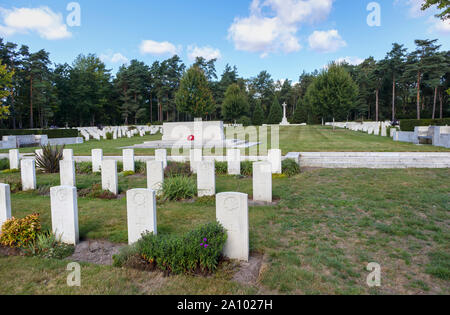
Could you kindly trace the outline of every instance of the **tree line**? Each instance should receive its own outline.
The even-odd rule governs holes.
[[[254,77],[248,78],[241,77],[236,66],[227,65],[221,75],[217,74],[215,59],[209,60],[200,57],[188,68],[177,55],[162,61],[156,61],[149,65],[133,59],[114,75],[95,54],[80,55],[70,64],[53,64],[47,51],[30,52],[28,46],[3,41],[0,37],[0,128],[22,128],[108,125],[160,123],[166,121],[189,121],[198,116],[210,120],[219,119],[229,122],[248,124],[279,123],[282,118],[281,104],[286,103],[289,121],[296,123],[319,123],[323,120],[394,120],[404,118],[442,118],[450,114],[449,95],[450,52],[440,50],[437,40],[415,40],[416,48],[410,52],[402,45],[394,43],[384,59],[380,60],[370,57],[358,65],[351,65],[345,62],[331,63],[323,69],[301,74],[298,83],[293,84],[291,80],[275,81],[268,71],[262,71]]]

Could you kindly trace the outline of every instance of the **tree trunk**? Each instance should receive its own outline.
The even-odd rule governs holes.
[[[379,89],[376,89],[376,122],[380,121],[379,120]]]
[[[11,105],[12,111],[11,109],[12,115],[12,119],[13,129],[16,129],[16,119],[15,115],[16,115],[14,106],[15,104],[14,92],[14,88],[11,88]]]
[[[421,73],[419,70],[418,74],[417,87],[417,118],[419,121],[421,117],[420,108],[420,91],[421,77]]]
[[[395,119],[395,103],[396,91],[396,87],[395,76],[393,76],[393,88],[392,105],[392,120],[394,123]]]
[[[150,95],[150,121],[152,124],[153,120],[152,111],[153,106],[152,102],[152,98]]]
[[[31,74],[30,79],[30,129],[34,128],[33,127],[33,78]]]
[[[436,86],[435,89],[434,98],[433,107],[432,118],[434,121],[435,117],[436,104],[437,98],[437,92],[438,88]]]
[[[440,107],[440,119],[443,119],[443,92],[441,89],[439,93]]]

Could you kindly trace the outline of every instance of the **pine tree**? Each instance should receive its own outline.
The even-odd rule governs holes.
[[[264,122],[264,113],[261,104],[262,103],[258,100],[257,99],[253,115],[252,124],[255,126],[261,126]]]
[[[280,124],[282,120],[283,116],[282,109],[280,105],[277,97],[275,97],[273,102],[271,106],[267,121],[268,121],[268,124]]]
[[[248,104],[247,97],[244,91],[242,91],[238,84],[233,84],[228,87],[225,96],[222,106],[222,114],[223,118],[227,121],[232,121],[236,120],[240,118],[248,113]]]
[[[297,124],[307,123],[308,120],[306,107],[305,107],[303,102],[300,98],[296,107],[292,121],[292,123]]]

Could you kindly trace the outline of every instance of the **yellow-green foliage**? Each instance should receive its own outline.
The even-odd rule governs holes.
[[[41,225],[40,221],[39,214],[33,214],[21,219],[12,218],[8,220],[4,223],[2,227],[2,231],[0,235],[0,244],[5,246],[16,247],[24,247],[28,246],[35,241],[37,235],[41,230]]]

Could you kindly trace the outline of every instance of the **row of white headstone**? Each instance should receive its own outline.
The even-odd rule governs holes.
[[[359,131],[367,133],[370,135],[382,136],[385,137],[390,136],[390,131],[391,123],[387,121],[385,122],[342,122],[326,123],[326,125],[341,128],[348,129],[354,131]]]
[[[281,150],[269,150],[268,161],[253,162],[253,193],[254,201],[265,202],[272,203],[272,173],[281,173]],[[212,160],[204,160],[201,156],[201,150],[194,148],[191,152],[191,168],[197,175],[197,188],[199,197],[212,196],[216,194],[215,183],[215,162]],[[92,166],[94,172],[101,172],[102,189],[110,192],[116,195],[119,193],[117,164],[117,160],[104,160],[102,150],[95,148],[92,152]],[[146,162],[147,174],[147,188],[155,190],[159,194],[161,191],[164,180],[164,170],[167,166],[167,151],[163,149],[155,152],[155,160]],[[76,186],[76,171],[72,148],[63,151],[63,158],[60,162],[60,182],[62,186]],[[22,188],[23,191],[36,190],[36,168],[34,159],[22,159],[20,164]],[[228,167],[228,173],[231,175],[240,175],[240,150],[229,150],[227,155]],[[135,171],[134,149],[125,149],[123,152],[123,167],[124,171]],[[12,155],[15,159],[18,157],[18,150],[10,150],[10,164]],[[37,155],[42,152],[36,152]]]
[[[139,134],[142,138],[146,133],[155,134],[161,132],[162,126],[136,126],[136,128],[130,130],[129,127],[119,126],[111,126],[109,127],[105,127],[101,130],[97,127],[81,127],[77,128],[86,141],[88,141],[92,138],[96,140],[107,139],[107,133],[111,133],[114,140],[119,138],[126,137],[130,138]]]
[[[224,255],[232,259],[248,261],[249,249],[248,195],[234,192],[219,193],[216,197],[216,217],[218,222],[222,224],[227,232],[228,237],[224,249]],[[77,189],[73,186],[62,185],[50,188],[52,232],[61,242],[75,245],[79,243],[79,231]],[[127,217],[128,239],[129,245],[137,242],[144,233],[150,233],[157,234],[157,221],[156,192],[151,189],[132,189],[127,192]],[[10,188],[8,184],[0,184],[0,228],[11,216],[11,207]]]

